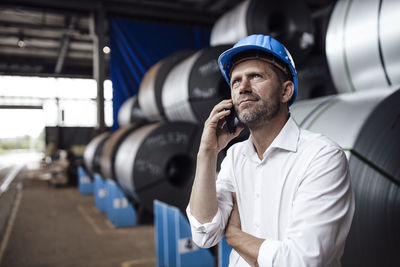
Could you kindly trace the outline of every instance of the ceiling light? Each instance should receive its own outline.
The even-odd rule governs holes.
[[[22,38],[18,40],[17,45],[18,47],[23,48],[25,45],[25,43],[23,39]]]
[[[112,51],[111,50],[109,46],[104,46],[103,48],[103,52],[104,54],[108,54]]]

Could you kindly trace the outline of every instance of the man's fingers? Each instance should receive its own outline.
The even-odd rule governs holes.
[[[215,127],[221,126],[220,125],[220,123],[224,123],[225,122],[224,118],[231,112],[229,109],[223,109],[218,112],[210,116],[206,123],[208,123],[210,125],[215,125]]]
[[[210,117],[214,116],[222,111],[227,110],[225,109],[230,109],[232,106],[232,100],[230,99],[225,99],[227,100],[223,100],[215,106],[214,107],[210,114]]]

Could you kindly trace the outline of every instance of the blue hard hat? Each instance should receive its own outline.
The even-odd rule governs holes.
[[[276,63],[284,66],[289,69],[291,78],[294,84],[294,92],[292,97],[288,103],[289,106],[294,103],[295,99],[296,99],[298,87],[297,82],[297,76],[295,66],[292,58],[288,50],[280,42],[273,38],[269,36],[263,35],[251,35],[244,38],[239,41],[231,48],[222,53],[219,57],[218,60],[219,67],[226,81],[230,86],[230,74],[232,66],[232,58],[234,58],[249,51],[260,51],[272,56],[273,59],[276,59]]]

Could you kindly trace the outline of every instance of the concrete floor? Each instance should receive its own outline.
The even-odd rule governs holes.
[[[15,198],[6,228],[0,240],[2,240],[0,252],[0,267],[49,266],[77,266],[87,267],[94,266],[98,267],[105,266],[109,267],[116,266],[126,267],[130,266],[141,267],[156,266],[156,257],[154,239],[154,230],[152,225],[115,229],[107,219],[105,214],[100,213],[95,207],[93,195],[82,195],[76,187],[54,187],[43,181],[36,179],[23,179],[20,188],[16,190]]]

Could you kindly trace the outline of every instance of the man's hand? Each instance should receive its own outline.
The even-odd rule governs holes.
[[[224,148],[233,138],[237,137],[244,127],[241,126],[237,127],[236,131],[232,134],[225,131],[223,127],[226,122],[224,118],[232,112],[229,109],[233,106],[232,100],[228,100],[224,100],[219,103],[214,107],[204,125],[204,127],[200,145],[199,152],[212,152],[217,153]]]
[[[233,207],[225,231],[225,237],[228,244],[230,246],[251,266],[258,266],[258,261],[257,263],[259,249],[264,241],[264,239],[258,238],[246,233],[241,230],[241,223],[240,218],[236,196],[236,193],[232,193],[233,203]]]

